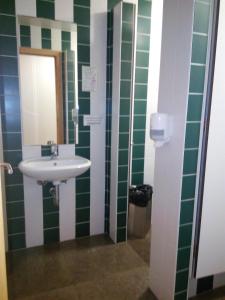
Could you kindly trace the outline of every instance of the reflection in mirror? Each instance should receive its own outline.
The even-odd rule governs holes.
[[[20,70],[21,88],[22,110],[23,141],[25,145],[44,144],[54,140],[57,144],[64,144],[63,119],[63,104],[62,93],[61,70],[61,53],[56,51],[26,48],[20,48]]]
[[[77,28],[76,24],[65,22],[22,16],[18,16],[17,20],[18,28],[17,33],[20,44],[19,53],[20,71],[21,105],[23,144],[28,145],[45,145],[51,143],[61,144],[74,143],[78,143],[78,98],[77,75]]]

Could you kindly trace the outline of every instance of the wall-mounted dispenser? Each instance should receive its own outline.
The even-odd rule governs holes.
[[[169,142],[171,134],[171,121],[169,115],[162,113],[153,113],[152,115],[151,113],[150,124],[150,137],[155,143],[155,147],[160,147],[164,145],[165,143]]]

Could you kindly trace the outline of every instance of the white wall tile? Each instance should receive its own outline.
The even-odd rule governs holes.
[[[62,50],[61,31],[60,29],[52,28],[51,31],[52,40],[51,38],[52,48],[52,50],[59,51],[61,51]]]
[[[34,48],[40,49],[42,48],[41,33],[41,27],[31,25],[30,27],[31,33],[31,47]]]
[[[32,247],[42,245],[44,241],[43,238],[43,208],[42,191],[42,187],[37,184],[36,180],[23,175],[24,183],[24,195],[25,217],[25,222],[26,244],[27,247]],[[23,160],[42,156],[41,155],[41,146],[23,146]]]
[[[64,21],[73,22],[73,0],[67,0],[65,3],[65,0],[55,0],[55,19],[57,20]]]
[[[19,15],[31,16],[36,17],[36,0],[16,0],[15,2],[16,10],[16,14]]]

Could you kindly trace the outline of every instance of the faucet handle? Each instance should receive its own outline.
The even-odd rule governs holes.
[[[9,175],[13,174],[13,170],[11,164],[7,163],[0,163],[0,168],[5,168],[7,170],[8,174],[11,174]]]

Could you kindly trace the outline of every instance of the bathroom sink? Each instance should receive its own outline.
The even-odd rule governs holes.
[[[33,159],[25,160],[21,162],[18,166],[21,172],[25,175],[33,178],[39,181],[49,181],[56,185],[60,183],[61,181],[65,181],[69,179],[80,175],[89,169],[91,165],[91,161],[85,158],[78,156],[74,156],[67,158],[57,157],[53,159],[50,157],[44,157]]]

